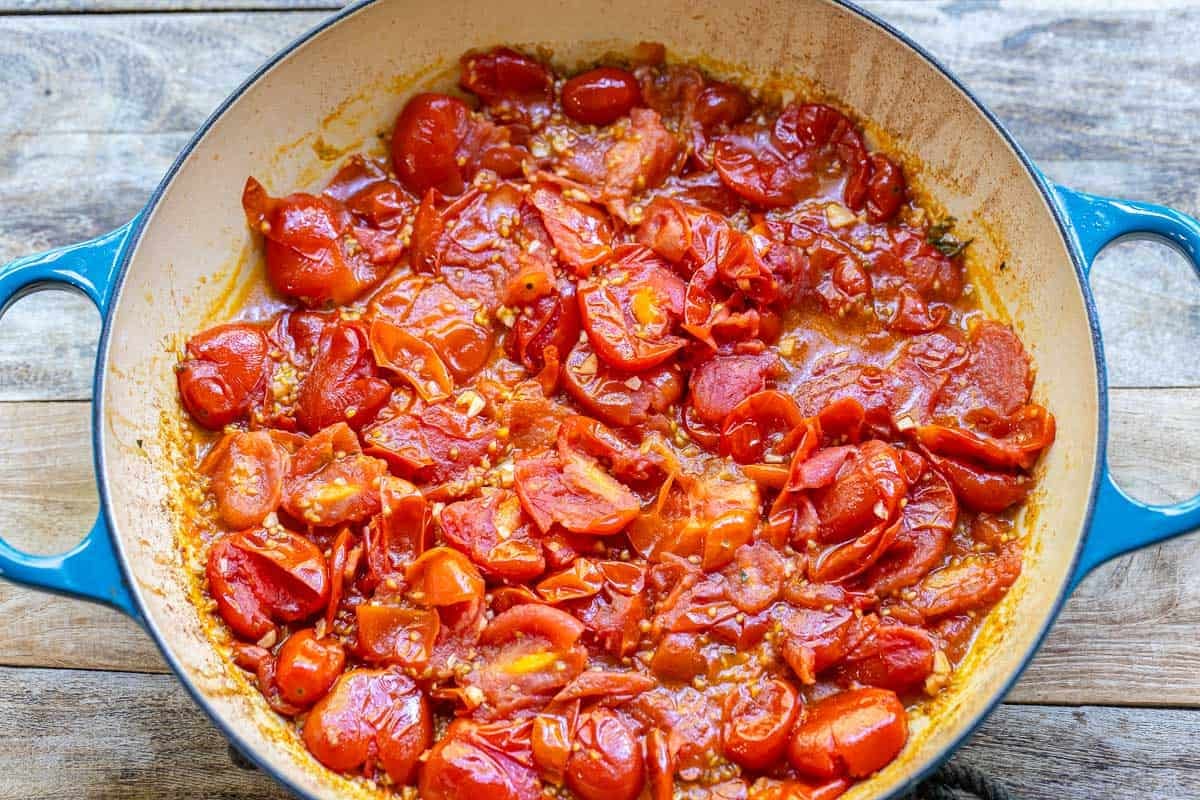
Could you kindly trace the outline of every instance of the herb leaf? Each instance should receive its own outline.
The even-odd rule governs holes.
[[[927,242],[940,252],[951,258],[959,256],[974,239],[968,239],[962,242],[949,231],[956,221],[954,217],[948,217],[943,220],[930,225],[926,238]]]

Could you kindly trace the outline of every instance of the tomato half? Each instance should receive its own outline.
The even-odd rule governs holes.
[[[212,328],[190,339],[187,345],[188,358],[175,367],[181,402],[195,420],[204,427],[216,430],[243,417],[266,389],[268,339],[259,328],[250,324],[236,323]]]
[[[440,520],[444,539],[452,546],[466,553],[486,574],[522,584],[540,575],[545,571],[545,560],[541,543],[536,540],[524,514],[518,496],[510,490],[484,488],[479,497],[450,503],[443,509]]]
[[[342,675],[332,689],[313,709],[304,724],[303,739],[310,752],[322,763],[333,770],[344,772],[364,767],[370,770],[381,768],[395,784],[406,784],[414,776],[420,756],[432,742],[432,717],[427,701],[417,685],[408,677],[391,670],[354,669]]]
[[[259,528],[226,535],[215,543],[209,551],[207,570],[210,591],[217,604],[218,610],[235,634],[249,640],[257,640],[273,629],[273,622],[295,622],[309,618],[324,608],[329,594],[328,570],[322,552],[308,540],[288,530]]]
[[[492,800],[537,800],[541,797],[542,785],[533,766],[533,757],[529,738],[531,725],[527,723],[515,725],[509,721],[487,724],[461,719],[454,721],[431,751],[421,770],[419,785],[420,796],[426,800],[457,800],[462,797],[485,796]]]
[[[210,488],[217,502],[217,512],[223,524],[230,529],[239,530],[259,525],[267,515],[278,508],[282,497],[283,479],[288,460],[288,453],[272,434],[264,431],[230,433],[214,446],[200,469],[210,475]]]
[[[609,364],[617,369],[637,373],[660,364],[684,346],[684,339],[672,334],[672,330],[682,317],[686,285],[670,270],[669,266],[645,247],[633,246],[619,249],[615,261],[601,274],[580,283],[578,294],[583,326],[596,353]]]
[[[302,707],[310,706],[324,696],[341,673],[345,662],[345,654],[342,646],[335,638],[318,639],[312,629],[303,629],[290,635],[279,650],[275,672],[275,682],[284,698],[288,701]]]
[[[514,474],[517,493],[525,510],[544,534],[557,524],[571,532],[595,535],[606,535],[618,532],[637,516],[640,506],[638,499],[629,489],[615,479],[592,457],[574,451],[547,453],[517,459]]]
[[[392,394],[390,385],[378,376],[366,329],[359,323],[339,323],[325,328],[321,334],[310,370],[300,384],[297,397],[296,419],[302,430],[311,434],[342,421],[356,430],[371,422]]]
[[[907,717],[903,706],[894,692],[882,689],[865,688],[844,691],[806,707],[789,743],[788,757],[793,767],[803,775],[820,779],[843,777],[859,778],[867,776],[892,761],[904,746],[908,736]]]
[[[640,373],[627,372],[613,367],[597,356],[589,341],[580,341],[568,354],[562,369],[563,385],[568,394],[588,412],[612,425],[625,426],[643,422],[652,414],[665,412],[683,394],[684,380],[681,368],[671,360]]]
[[[322,430],[306,442],[293,457],[290,468],[284,480],[283,506],[292,516],[315,526],[332,526],[347,522],[360,522],[380,511],[379,487],[386,472],[386,464],[379,459],[363,455],[356,436],[346,424],[340,423]]]
[[[723,732],[723,749],[726,756],[745,768],[753,770],[764,770],[782,757],[787,747],[790,733],[802,704],[794,688],[783,679],[771,679],[748,686],[742,686],[730,693],[726,698]]]
[[[585,800],[632,800],[638,796],[644,783],[644,771],[641,745],[626,723],[613,711],[600,707],[585,713],[578,722],[576,737],[577,748],[573,748],[566,766],[566,785],[577,795]]]

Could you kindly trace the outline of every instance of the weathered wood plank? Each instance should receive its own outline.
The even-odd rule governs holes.
[[[1102,567],[1080,586],[1037,659],[1009,698],[1015,702],[1181,705],[1200,706],[1200,656],[1194,632],[1200,628],[1200,585],[1190,578],[1200,572],[1200,536],[1193,535]],[[88,445],[88,405],[81,403],[0,403],[0,530],[16,544],[38,552],[61,551],[74,542],[94,517],[95,501]],[[152,643],[137,626],[110,610],[0,582],[0,617],[8,621],[0,630],[0,664],[150,671],[165,669]],[[1200,483],[1200,390],[1122,390],[1114,392],[1112,454],[1117,477],[1130,491],[1150,500],[1168,502],[1192,495]]]
[[[172,677],[58,670],[0,669],[0,761],[23,766],[0,772],[0,797],[74,800],[79,797],[187,800],[191,798],[282,798],[288,796],[260,772],[241,770],[230,763],[224,741]],[[1200,761],[1193,743],[1200,711],[1003,706],[978,730],[957,758],[980,767],[1007,784],[1023,800],[1089,800],[1100,797],[1185,798],[1200,794]]]
[[[9,767],[0,772],[0,797],[50,800],[152,798],[187,800],[195,798],[251,799],[285,798],[290,796],[262,772],[239,769],[231,763],[225,741],[173,677],[57,670],[1,669],[0,674],[0,762]]]

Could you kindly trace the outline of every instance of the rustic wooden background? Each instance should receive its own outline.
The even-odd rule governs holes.
[[[0,0],[0,260],[103,233],[131,218],[202,119],[259,63],[338,6],[321,0]],[[865,5],[924,43],[983,98],[1052,178],[1086,190],[1163,202],[1200,214],[1200,155],[1196,148],[1200,100],[1200,2],[1119,0],[872,0]],[[991,772],[1027,799],[1200,798],[1200,537],[1193,535],[1103,566],[1080,587],[1039,656],[1005,703],[958,756]],[[114,611],[0,583],[0,798],[283,798],[269,778],[232,767],[220,735],[185,695],[142,630]],[[0,530],[9,541],[35,552],[59,552],[72,544],[93,518],[97,507],[88,442],[89,400],[98,317],[85,300],[48,291],[17,303],[0,324]],[[1157,246],[1130,243],[1107,250],[1093,273],[1113,381],[1112,462],[1122,483],[1141,498],[1157,501],[1182,500],[1200,487],[1200,289],[1182,259]]]

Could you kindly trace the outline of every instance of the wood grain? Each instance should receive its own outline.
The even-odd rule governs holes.
[[[0,797],[50,800],[129,798],[156,800],[283,798],[288,796],[262,773],[232,767],[223,739],[191,701],[173,677],[59,670],[0,669],[0,762],[23,765],[21,769],[0,771]],[[1024,800],[1061,800],[1065,797],[1157,800],[1200,796],[1200,758],[1193,744],[1200,711],[1002,706],[977,732],[955,759],[987,769]]]

